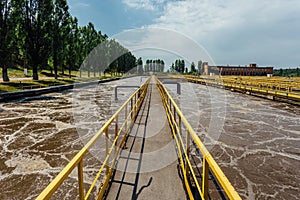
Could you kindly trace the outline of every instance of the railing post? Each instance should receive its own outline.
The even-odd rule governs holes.
[[[133,114],[135,114],[131,111],[133,111],[133,98],[131,98],[131,106],[130,110],[131,116],[131,121],[133,118]]]
[[[186,130],[186,150],[187,158],[186,158],[185,163],[186,175],[188,176],[189,171],[188,167],[188,163],[187,159],[188,159],[189,159],[189,155],[190,151],[189,147],[190,145],[190,139],[189,130]]]
[[[174,112],[173,110],[174,117],[174,121],[176,124],[176,110],[174,104],[173,106]]]
[[[81,158],[81,160],[78,164],[78,175],[79,191],[79,199],[82,200],[84,199],[84,187],[83,172],[83,161]]]
[[[117,137],[118,133],[118,114],[115,119],[115,139]],[[116,146],[118,143],[119,142],[116,142]]]
[[[108,156],[109,152],[109,143],[108,138],[109,140],[108,130],[108,126],[105,130],[105,134],[106,146],[106,158]],[[108,159],[106,167],[106,175],[108,175],[109,171],[109,159]]]
[[[127,122],[128,118],[127,120],[128,110],[128,102],[125,107],[125,130],[127,130]]]
[[[209,167],[208,163],[206,159],[206,157],[204,154],[203,161],[203,165],[202,180],[202,193],[204,197],[204,199],[208,199],[208,181],[209,171]]]
[[[179,132],[180,136],[182,132],[181,129],[181,125],[182,127],[181,123],[182,125],[181,118],[182,117],[178,116],[179,119],[178,120]]]
[[[134,115],[136,118],[137,112],[137,93],[135,93],[134,98],[135,98],[134,109]]]

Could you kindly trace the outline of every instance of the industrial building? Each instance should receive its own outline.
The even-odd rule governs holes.
[[[248,66],[240,67],[242,66],[209,66],[207,62],[204,62],[202,68],[203,69],[202,74],[209,75],[213,74],[220,75],[228,75],[247,76],[267,76],[268,74],[272,75],[273,73],[273,67],[258,67],[257,64],[251,64]]]

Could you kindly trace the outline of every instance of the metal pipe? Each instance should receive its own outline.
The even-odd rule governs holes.
[[[164,81],[161,83],[166,84],[176,84],[177,86],[177,94],[179,94],[180,96],[181,92],[181,84],[177,82],[173,81]]]
[[[117,88],[137,88],[137,89],[141,87],[138,86],[116,86],[115,89],[115,100],[118,100],[117,96],[118,96],[117,90],[119,89]]]

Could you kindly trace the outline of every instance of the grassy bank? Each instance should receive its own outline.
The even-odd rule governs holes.
[[[21,67],[16,67],[14,68],[9,68],[8,71],[8,75],[10,79],[19,78],[33,77],[32,76],[32,70],[30,69],[27,70],[27,75],[24,75],[24,69]],[[50,70],[42,70],[38,72],[39,78],[45,78],[54,77],[54,73],[53,75]],[[61,77],[69,77],[68,71],[65,71],[65,74],[63,74],[60,72],[58,72],[58,75]],[[77,71],[71,71],[71,77],[76,77],[77,75]],[[0,74],[2,74],[2,68],[0,68]]]
[[[101,77],[97,72],[96,77],[94,77],[94,73],[90,73],[90,77],[88,77],[88,73],[86,72],[82,72],[82,76],[83,77],[79,78],[79,73],[76,71],[72,71],[71,75],[73,76],[70,79],[68,74],[64,74],[58,73],[59,77],[58,79],[54,79],[53,75],[50,71],[44,70],[40,71],[39,74],[39,80],[36,81],[31,79],[32,71],[28,69],[28,75],[26,76],[24,75],[24,71],[20,69],[16,68],[17,69],[9,69],[8,72],[10,78],[10,82],[6,82],[0,81],[0,93],[7,92],[12,92],[24,90],[29,89],[43,88],[51,86],[70,84],[76,82],[83,82],[87,81],[100,80],[109,78],[113,78],[116,76],[112,76],[109,74],[101,74]],[[0,73],[2,73],[2,69],[1,68]]]

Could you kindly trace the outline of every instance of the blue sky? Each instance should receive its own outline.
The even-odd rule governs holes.
[[[300,0],[225,0],[69,0],[70,10],[71,14],[79,19],[79,25],[85,25],[90,21],[94,23],[96,28],[109,36],[118,38],[118,34],[131,29],[150,28],[163,28],[185,36],[201,46],[210,56],[214,63],[219,64],[246,65],[252,62],[258,63],[261,66],[274,66],[277,68],[300,67]],[[168,35],[160,36],[160,31],[153,31],[151,36],[135,34],[135,40],[142,44],[145,38],[152,40],[154,37],[156,43],[176,42],[181,43],[172,37]],[[137,56],[142,56],[145,61],[147,52],[150,59],[157,58],[164,54],[150,52],[149,50],[142,52],[136,52]],[[174,48],[184,48],[188,51],[189,47],[182,44]],[[172,57],[165,58],[167,64],[170,64]],[[199,54],[199,59],[206,60],[205,55]],[[197,62],[198,58],[194,57],[189,60]],[[169,37],[175,40],[169,42]]]

